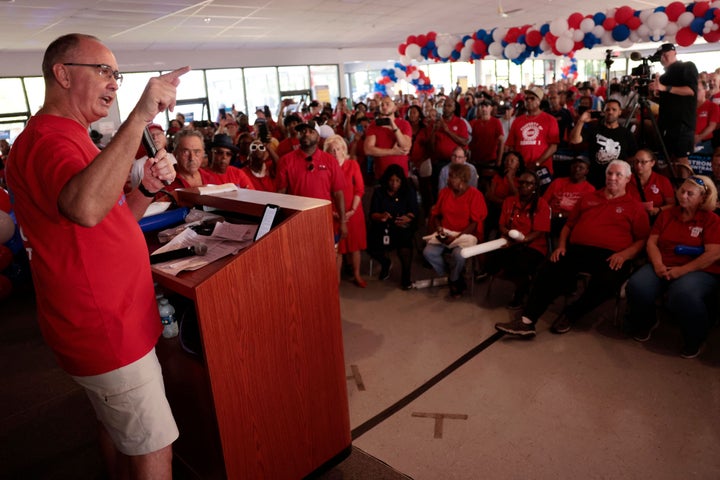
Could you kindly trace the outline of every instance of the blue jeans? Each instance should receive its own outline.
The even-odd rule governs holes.
[[[646,264],[632,275],[628,282],[627,288],[628,306],[628,319],[631,328],[641,329],[647,328],[653,324],[656,318],[656,298],[664,292],[667,291],[666,307],[670,312],[674,320],[680,324],[686,345],[698,345],[706,339],[710,324],[710,316],[706,302],[713,295],[719,284],[718,280],[714,275],[700,271],[691,272],[679,278],[669,281],[659,278],[656,274],[651,264]]]
[[[444,245],[428,243],[423,251],[423,255],[433,268],[439,275],[444,275],[447,271],[443,254],[447,250],[451,250],[453,260],[453,264],[449,276],[449,281],[457,281],[461,276],[463,272],[466,259],[460,255],[461,247],[456,247],[449,249]]]

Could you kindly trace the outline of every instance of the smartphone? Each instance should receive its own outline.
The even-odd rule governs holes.
[[[219,118],[224,119],[227,117],[225,108],[219,108]]]
[[[590,113],[591,119],[601,119],[603,115],[604,114],[600,111],[591,111]]]
[[[271,204],[266,204],[263,216],[256,232],[254,240],[256,241],[258,240],[268,233],[276,222],[276,219],[279,208],[277,205]]]
[[[376,119],[375,122],[377,126],[389,126],[390,124],[390,119],[387,117],[380,117]]]

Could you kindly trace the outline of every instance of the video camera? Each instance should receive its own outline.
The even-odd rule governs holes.
[[[658,62],[662,53],[657,52],[650,56],[644,57],[638,52],[631,52],[630,59],[634,61],[641,61],[641,64],[631,69],[631,76],[623,76],[621,83],[623,86],[623,93],[635,90],[642,96],[649,96],[648,86],[653,81],[651,68],[648,62]]]

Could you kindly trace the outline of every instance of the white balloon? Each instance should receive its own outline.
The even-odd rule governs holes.
[[[493,56],[496,57],[501,58],[503,54],[503,47],[501,43],[499,42],[492,42],[488,47],[488,53]]]
[[[602,25],[598,25],[594,27],[592,32],[597,38],[601,38],[602,36],[606,31]]]
[[[674,34],[672,35],[668,35],[666,34],[663,39],[664,42],[672,43],[676,43],[676,39]]]
[[[501,42],[507,34],[508,30],[507,28],[497,28],[493,31],[492,36],[494,42]]]
[[[635,42],[629,38],[619,43],[619,46],[623,48],[628,48],[632,47]]]
[[[653,9],[644,9],[646,10],[642,10],[639,16],[641,22],[646,23],[647,19],[654,13],[655,13]]]
[[[539,45],[539,46],[542,51],[545,52],[551,51],[551,47],[548,41],[547,41],[544,37]]]
[[[572,30],[572,38],[574,42],[578,42],[583,41],[585,34],[582,30],[576,29],[578,30]]]
[[[668,16],[663,12],[655,12],[650,15],[645,23],[647,24],[650,29],[654,31],[656,30],[665,28],[668,22]],[[689,13],[694,19],[694,15],[690,12],[684,12]]]
[[[447,44],[443,44],[443,45],[438,46],[438,55],[443,58],[448,58],[453,50],[453,47]]]
[[[471,46],[466,46],[461,50],[459,59],[457,60],[463,62],[467,61],[471,58],[472,52],[472,46],[470,45]]]
[[[585,33],[588,33],[592,31],[595,26],[595,21],[591,18],[585,18],[581,21],[580,26],[580,30]]]
[[[569,29],[568,23],[566,18],[557,18],[550,23],[550,32],[556,36],[560,36]]]
[[[404,66],[408,66],[411,64],[412,60],[407,54],[407,50],[406,53],[406,54],[401,56],[399,62],[400,63]]]
[[[512,43],[505,46],[504,53],[505,57],[511,60],[517,58],[521,54],[524,49],[523,46],[517,43]]]
[[[415,44],[408,44],[406,48],[405,54],[408,58],[418,60],[422,59],[421,58],[421,48],[419,45]]]
[[[650,36],[650,40],[657,42],[657,41],[661,41],[664,33],[663,30],[659,29],[654,29],[656,30],[653,30]]]
[[[473,48],[472,47],[475,41],[473,38],[470,38],[466,40],[464,44],[464,48],[465,47]]]
[[[410,79],[412,80],[416,80],[420,77],[420,73],[419,70],[414,70],[409,76]]]
[[[616,43],[612,36],[612,32],[611,31],[607,31],[602,35],[601,40],[602,45],[606,46],[610,46]]]
[[[643,24],[641,24],[636,30],[637,34],[644,40],[645,40],[649,39],[650,33],[650,29],[647,25]]]
[[[556,45],[556,49],[561,53],[566,54],[572,51],[574,46],[574,42],[569,38],[565,37],[561,37],[557,39]]]
[[[678,25],[674,22],[669,22],[665,28],[664,30],[666,35],[675,35],[679,29]]]
[[[719,0],[711,3],[710,7],[713,8],[720,8],[720,0]]]
[[[640,36],[636,31],[632,31],[630,34],[629,38],[633,43],[637,43],[641,41],[641,37]]]
[[[691,24],[695,17],[693,13],[691,12],[686,12],[688,11],[681,13],[677,20],[677,24],[680,28],[688,26]]]
[[[406,72],[400,69],[395,69],[396,77],[401,80],[407,78],[407,76]]]

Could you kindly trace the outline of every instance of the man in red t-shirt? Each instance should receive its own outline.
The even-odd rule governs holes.
[[[713,133],[720,122],[720,107],[711,100],[707,98],[707,91],[702,81],[698,81],[698,85],[696,118],[695,143],[695,154],[704,155],[712,155],[712,143]]]
[[[470,123],[472,133],[469,148],[471,155],[470,162],[477,167],[486,166],[500,166],[505,139],[503,128],[500,120],[492,115],[492,101],[484,99],[479,102],[477,107],[479,111],[477,118]]]
[[[557,149],[560,140],[557,120],[551,115],[540,110],[540,103],[544,95],[543,89],[539,87],[533,87],[525,91],[525,101],[526,113],[516,118],[512,123],[506,144],[506,150],[512,150],[521,153],[528,169],[537,171],[544,167],[548,169],[549,173],[553,174],[552,158]]]
[[[406,120],[399,118],[395,118],[396,104],[391,98],[386,96],[380,102],[380,115],[368,128],[364,143],[364,155],[373,157],[375,178],[379,179],[389,165],[396,164],[402,167],[405,175],[408,176],[409,164],[408,154],[412,145],[412,128]]]
[[[584,195],[577,203],[561,232],[557,248],[537,276],[520,319],[494,325],[499,331],[520,336],[534,336],[536,322],[553,301],[575,281],[579,272],[591,273],[591,280],[584,292],[576,301],[567,306],[551,327],[551,332],[560,334],[568,332],[576,321],[615,294],[630,274],[632,260],[644,249],[650,230],[649,219],[642,204],[626,193],[626,187],[632,176],[630,165],[621,160],[612,160],[606,169],[606,187],[601,190]]]
[[[162,185],[175,179],[175,172],[163,148],[147,162],[139,186],[123,195],[123,188],[145,128],[159,113],[174,107],[179,77],[190,70],[188,66],[150,79],[138,102],[106,147],[100,151],[87,135],[90,124],[108,115],[122,80],[114,54],[95,37],[70,33],[49,44],[42,63],[46,101],[15,141],[7,166],[7,182],[15,197],[15,210],[29,257],[37,299],[37,313],[41,331],[61,367],[86,391],[99,421],[101,449],[114,478],[133,472],[137,478],[169,479],[172,475],[172,442],[179,436],[164,390],[161,370],[154,348],[162,329],[158,312],[145,239],[137,223]]]

